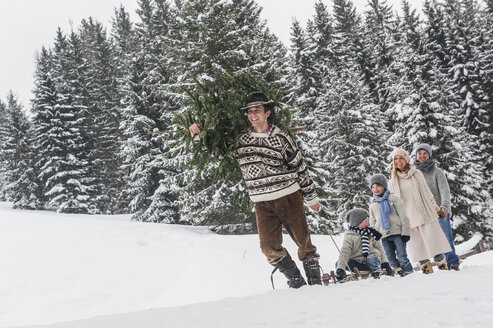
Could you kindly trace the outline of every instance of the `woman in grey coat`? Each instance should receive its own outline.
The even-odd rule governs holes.
[[[438,221],[451,247],[452,251],[445,254],[447,261],[448,268],[454,270],[459,270],[459,258],[456,253],[455,249],[450,221],[451,211],[451,197],[449,185],[446,177],[443,171],[436,164],[432,157],[432,149],[430,145],[426,144],[420,144],[416,149],[416,153],[417,161],[415,162],[416,168],[422,172],[425,178],[426,182],[432,193],[437,204],[441,207],[441,215],[439,216],[444,218]]]

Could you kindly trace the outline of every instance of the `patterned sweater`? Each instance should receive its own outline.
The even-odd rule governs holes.
[[[239,135],[238,146],[236,158],[241,169],[251,200],[255,202],[274,200],[293,193],[301,189],[305,200],[310,207],[318,202],[318,198],[313,181],[309,175],[306,163],[294,140],[285,132],[276,127],[270,136],[266,133],[246,132]]]

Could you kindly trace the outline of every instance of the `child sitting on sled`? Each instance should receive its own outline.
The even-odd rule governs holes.
[[[371,271],[371,275],[376,279],[380,277],[383,268],[389,276],[393,273],[389,264],[383,247],[379,240],[382,235],[373,228],[368,226],[369,218],[369,214],[365,209],[356,208],[349,211],[346,215],[346,220],[349,224],[349,229],[345,231],[344,239],[338,262],[336,264],[337,267],[336,274],[340,280],[346,277],[346,266],[352,271],[356,268],[361,271]]]

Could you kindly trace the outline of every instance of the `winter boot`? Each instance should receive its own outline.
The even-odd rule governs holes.
[[[380,271],[373,271],[372,273],[371,271],[371,276],[375,279],[380,279],[381,273]]]
[[[400,267],[396,269],[395,273],[399,275],[400,277],[404,277],[414,272],[414,269],[413,271],[411,267],[411,270],[407,271],[408,270],[404,270]]]
[[[447,262],[446,259],[445,255],[441,254],[439,254],[434,257],[434,260],[439,270],[448,270]]]
[[[303,266],[306,274],[307,280],[309,285],[322,285],[320,268],[318,260],[319,259],[313,258],[303,262]]]
[[[459,265],[460,264],[452,264],[449,269],[451,270],[458,271],[460,270]]]
[[[420,261],[420,268],[424,274],[430,274],[434,272],[430,261],[428,260],[424,261]]]
[[[299,288],[306,284],[305,280],[301,274],[300,270],[297,268],[296,264],[292,259],[288,252],[286,255],[276,262],[271,264],[275,266],[279,271],[285,275],[288,280],[287,283],[290,288]]]

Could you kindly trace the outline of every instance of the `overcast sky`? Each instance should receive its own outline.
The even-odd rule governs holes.
[[[0,100],[5,101],[8,90],[13,90],[25,107],[29,106],[29,101],[32,97],[33,79],[36,52],[43,46],[51,47],[58,27],[66,32],[70,31],[71,27],[77,28],[82,19],[91,16],[108,25],[114,13],[114,8],[123,4],[135,22],[137,18],[135,11],[137,4],[137,0],[0,0]],[[303,23],[313,16],[315,0],[256,0],[263,8],[262,16],[267,22],[271,31],[287,44],[293,16]],[[364,9],[368,0],[352,0],[360,12]],[[400,0],[387,0],[387,3],[392,4],[396,10],[400,8]],[[424,0],[412,0],[413,5],[421,4]],[[326,4],[330,5],[332,0],[323,0]]]

